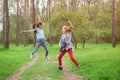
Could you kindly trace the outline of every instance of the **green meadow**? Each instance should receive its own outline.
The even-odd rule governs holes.
[[[67,65],[68,68],[72,71],[81,76],[83,80],[120,80],[120,47],[119,43],[116,47],[117,48],[112,48],[112,45],[110,44],[86,44],[84,49],[81,44],[78,44],[78,48],[73,50],[73,54],[76,59],[80,64],[81,65],[80,68],[76,68],[76,67],[70,59],[68,54],[67,54],[63,57],[63,61],[65,61]],[[29,68],[26,70],[24,72],[19,80],[38,80],[36,79],[45,80],[63,80],[63,72],[58,70],[58,65],[57,56],[59,53],[59,49],[58,44],[56,44],[52,46],[48,45],[49,49],[49,54],[50,60],[46,60],[44,57],[45,53],[44,49],[41,46],[34,57],[33,55],[33,59],[35,56],[39,56],[39,58],[34,65]],[[17,48],[15,45],[11,44],[9,49],[4,49],[1,45],[0,48],[0,80],[6,80],[8,76],[12,75],[13,73],[17,73],[18,70],[28,62],[32,61],[29,57],[31,52],[33,49],[33,45],[31,45],[24,47],[23,45],[19,45]],[[62,66],[65,67],[67,66]]]

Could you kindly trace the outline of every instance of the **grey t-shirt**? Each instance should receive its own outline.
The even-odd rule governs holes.
[[[64,48],[61,49],[64,50],[69,50],[67,49],[72,48],[71,35],[70,33],[66,33],[68,34],[63,34],[61,37],[60,42],[59,40],[59,45],[61,48],[65,41],[66,45]]]

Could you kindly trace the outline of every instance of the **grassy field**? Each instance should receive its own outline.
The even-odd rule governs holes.
[[[112,48],[111,44],[97,44],[99,45],[93,44],[87,44],[85,48],[83,49],[79,47],[74,52],[74,54],[77,60],[78,60],[81,65],[81,69],[78,70],[74,69],[74,65],[69,62],[72,70],[73,70],[77,73],[81,75],[82,75],[82,77],[86,80],[120,80],[120,50],[119,52],[120,48],[120,44],[119,46],[118,44],[116,48]]]
[[[28,52],[30,52],[30,49],[25,48],[21,45],[18,47],[17,47],[14,45],[10,45],[10,49],[4,49],[0,44],[0,80],[5,80],[7,76],[11,75],[12,74],[19,68],[23,65],[28,61],[29,61]]]
[[[38,61],[37,61],[35,65],[34,65],[30,68],[24,72],[23,76],[24,77],[19,80],[63,80],[62,73],[62,72],[58,70],[58,68],[57,63],[58,65],[57,58],[56,57],[59,52],[58,51],[58,45],[57,45],[50,47],[49,45],[49,54],[50,60],[47,60],[43,57],[45,56],[45,52],[43,48],[41,46],[35,56],[39,55],[40,57]],[[34,56],[33,57],[34,59]]]
[[[120,51],[120,45],[116,45],[118,46],[116,48],[112,48],[111,44],[97,44],[99,45],[93,44],[86,44],[85,48],[83,49],[79,43],[77,50],[74,50],[74,56],[79,63],[81,64],[81,68],[80,69],[76,68],[76,67],[69,58],[67,53],[63,59],[67,64],[70,68],[71,70],[82,76],[84,80],[120,80],[120,54],[119,49]],[[63,75],[61,71],[58,70],[57,66],[58,64],[57,59],[56,57],[59,52],[58,49],[58,44],[57,44],[50,47],[49,45],[49,57],[51,58],[49,61],[44,58],[45,53],[43,48],[41,46],[40,48],[36,54],[35,56],[39,55],[40,57],[36,63],[31,67],[24,72],[22,78],[19,80],[35,80],[39,79],[44,80],[61,80],[63,79]],[[0,80],[5,80],[7,77],[15,72],[22,66],[27,62],[30,61],[29,56],[31,52],[33,49],[33,45],[32,45],[25,47],[22,45],[21,45],[17,47],[14,45],[10,45],[10,49],[4,49],[1,45],[0,48]]]

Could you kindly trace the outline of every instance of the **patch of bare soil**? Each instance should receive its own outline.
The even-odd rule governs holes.
[[[80,75],[79,75],[72,71],[67,67],[65,63],[64,62],[63,75],[63,79],[66,80],[82,80]]]
[[[39,56],[37,55],[36,54],[35,58],[31,59],[33,60],[27,63],[17,71],[18,72],[14,74],[10,76],[9,76],[7,80],[16,80],[22,77],[22,73],[29,68],[34,64],[36,64],[34,63],[38,60]]]

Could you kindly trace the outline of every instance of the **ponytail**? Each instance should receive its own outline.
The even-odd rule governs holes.
[[[73,30],[73,26],[71,22],[70,21],[66,21],[68,22],[67,30],[65,31],[70,32],[74,31]]]
[[[36,34],[37,32],[35,29],[34,33],[34,45],[35,47],[36,39]],[[38,23],[34,23],[32,27],[34,29],[36,28],[37,24]]]
[[[37,24],[38,23],[34,23],[32,27],[34,30],[36,28]],[[36,33],[36,30],[33,32]]]

